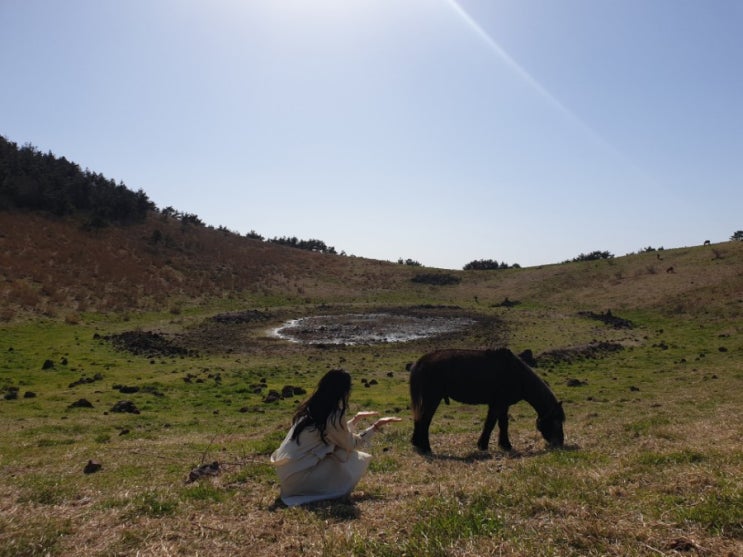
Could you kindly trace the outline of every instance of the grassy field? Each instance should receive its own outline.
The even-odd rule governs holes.
[[[357,555],[362,556],[577,555],[743,555],[743,419],[740,412],[743,378],[743,243],[727,243],[598,261],[489,272],[456,273],[461,283],[443,287],[410,283],[411,269],[346,258],[332,276],[285,275],[282,289],[274,283],[223,298],[166,300],[161,311],[58,311],[49,317],[14,319],[0,326],[0,555]],[[440,408],[431,427],[432,457],[412,452],[406,364],[432,349],[444,347],[501,347],[535,353],[539,372],[566,406],[566,449],[549,452],[534,426],[535,412],[524,402],[511,408],[512,453],[475,449],[486,408],[453,404]],[[324,372],[335,366],[349,370],[355,378],[350,411],[375,410],[404,418],[375,438],[371,468],[349,500],[288,509],[279,503],[277,479],[267,457],[283,438],[299,395],[265,403],[267,392],[290,386],[311,390]],[[288,318],[316,314],[377,311],[381,309],[462,313],[476,317],[479,325],[455,335],[407,343],[360,346],[304,346],[275,339],[267,332]],[[166,347],[120,350],[113,340],[123,333],[166,339]],[[212,316],[255,309],[262,318],[224,324]],[[187,483],[190,470],[217,460],[220,474]],[[607,313],[631,321],[631,328],[617,328],[579,312]],[[591,353],[584,348],[601,342],[621,345],[621,351]],[[131,401],[140,413],[114,412],[116,403]],[[89,459],[102,464],[98,472],[85,474]]]

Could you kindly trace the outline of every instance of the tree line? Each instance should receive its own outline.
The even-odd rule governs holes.
[[[0,135],[0,211],[17,209],[47,212],[59,216],[82,216],[85,228],[100,228],[110,224],[121,225],[143,222],[150,211],[159,211],[142,189],[133,192],[122,181],[118,183],[88,169],[83,170],[76,164],[63,157],[57,157],[50,152],[43,153],[31,144],[20,146]],[[302,240],[296,237],[275,237],[269,240],[252,230],[244,236],[252,239],[319,253],[337,254],[336,249],[317,239]],[[462,270],[492,270],[520,268],[518,264],[511,265],[491,259],[473,260],[465,265]],[[177,219],[185,225],[206,226],[196,214],[178,212],[170,206],[160,211],[163,216]],[[607,251],[595,251],[573,258],[572,262],[611,259],[615,256]],[[400,258],[397,263],[413,266],[422,266],[417,260]],[[735,231],[730,240],[743,240],[743,231]]]
[[[141,189],[135,192],[129,189],[121,182],[117,183],[89,170],[81,170],[79,166],[63,157],[57,157],[50,152],[43,153],[29,143],[21,147],[0,135],[0,210],[22,209],[47,212],[59,216],[79,215],[84,217],[86,226],[97,227],[113,224],[127,224],[144,221],[149,211],[154,210],[155,206]]]
[[[82,216],[85,228],[98,228],[110,225],[123,225],[143,222],[150,211],[159,211],[143,190],[132,191],[122,182],[117,183],[101,174],[81,169],[79,165],[49,152],[43,153],[30,143],[20,146],[0,135],[0,210],[27,210],[45,212],[58,216]],[[294,248],[323,253],[336,254],[335,248],[318,239],[303,240],[296,237],[276,237],[265,241]],[[184,225],[207,226],[196,214],[178,211],[169,205],[158,212],[164,217],[176,219]],[[263,241],[263,237],[253,230],[245,237]],[[223,226],[220,231],[228,231]]]

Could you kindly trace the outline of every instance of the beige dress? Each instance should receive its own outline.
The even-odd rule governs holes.
[[[321,500],[337,498],[349,494],[367,470],[372,456],[356,449],[365,445],[372,437],[374,430],[371,426],[360,434],[354,434],[351,420],[347,423],[341,420],[335,425],[328,421],[325,433],[327,444],[323,442],[317,429],[311,426],[307,427],[300,433],[298,441],[291,439],[295,426],[292,427],[279,447],[271,456],[271,463],[275,466],[280,481],[282,501],[289,506],[293,506]]]

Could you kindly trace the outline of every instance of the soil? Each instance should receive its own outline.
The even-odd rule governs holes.
[[[603,357],[607,354],[623,350],[624,346],[622,344],[614,342],[595,342],[587,345],[549,350],[541,353],[536,359],[539,366],[543,366],[561,363],[571,363],[582,360],[591,359],[597,359]]]
[[[159,357],[197,356],[208,353],[249,353],[278,350],[285,352],[293,347],[312,346],[319,348],[413,342],[455,336],[462,342],[462,336],[484,337],[497,342],[505,333],[505,328],[497,318],[471,313],[454,306],[419,306],[400,308],[379,308],[361,313],[350,313],[337,308],[323,306],[315,309],[320,313],[302,316],[249,310],[212,316],[181,332],[173,333],[141,331],[132,331],[100,338],[110,342],[118,349],[152,358]]]

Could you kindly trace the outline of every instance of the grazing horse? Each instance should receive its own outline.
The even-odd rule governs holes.
[[[561,447],[564,441],[563,424],[565,417],[562,405],[542,379],[527,365],[507,348],[501,348],[496,350],[463,350],[459,349],[439,350],[424,355],[410,368],[410,390],[414,422],[412,443],[421,453],[430,453],[429,428],[432,418],[442,399],[448,404],[450,398],[466,404],[488,404],[488,411],[483,430],[477,444],[479,449],[487,450],[491,434],[497,420],[499,427],[498,445],[505,450],[512,450],[508,434],[508,408],[521,400],[525,400],[538,412],[536,427],[551,447]]]

